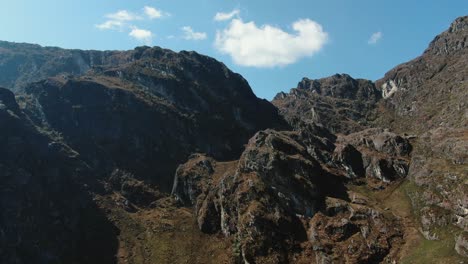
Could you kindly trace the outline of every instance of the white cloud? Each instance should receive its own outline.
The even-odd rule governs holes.
[[[130,12],[126,10],[120,10],[115,13],[110,14],[106,15],[107,18],[113,21],[130,21],[142,19],[141,17],[136,14]]]
[[[170,14],[166,12],[160,10],[153,7],[147,6],[146,5],[143,9],[144,12],[146,16],[150,19],[156,19],[168,16],[170,16]]]
[[[141,17],[137,15],[126,10],[120,10],[114,13],[108,14],[105,16],[108,20],[103,23],[96,25],[95,24],[96,28],[103,30],[122,30],[123,27],[127,25],[128,22],[142,19]]]
[[[146,44],[146,45],[150,45],[152,41],[153,37],[153,33],[152,32],[148,30],[142,29],[136,27],[132,27],[132,29],[129,35],[137,40],[142,42]]]
[[[383,37],[383,33],[379,31],[380,32],[376,32],[372,34],[368,41],[368,44],[375,44]]]
[[[241,12],[237,9],[236,9],[229,13],[224,13],[220,12],[216,13],[216,14],[214,18],[215,21],[222,21],[229,20],[236,16],[238,17],[240,13]]]
[[[311,56],[321,50],[328,38],[328,34],[323,29],[321,25],[316,22],[309,19],[302,19],[293,23],[292,28],[295,32],[295,34],[288,33],[277,27],[266,25],[259,27],[253,22],[244,23],[241,19],[233,19],[228,27],[222,31],[218,31],[216,35],[215,46],[222,53],[229,54],[235,63],[242,66],[263,67],[285,66],[294,63],[300,59],[307,56]]]
[[[98,29],[105,30],[116,30],[121,29],[124,25],[124,23],[120,21],[109,20],[107,21],[103,22],[105,23],[95,25]]]
[[[127,10],[120,10],[116,12],[105,15],[106,21],[103,23],[95,25],[96,28],[103,30],[121,30],[124,28],[131,28],[133,25],[132,21],[139,20],[148,19],[152,20],[153,19],[165,17],[171,15],[168,13],[149,6],[144,6],[142,14],[138,14],[131,12]]]
[[[187,40],[202,40],[207,38],[207,34],[204,32],[196,32],[189,26],[185,26],[181,28],[184,33],[183,38]]]

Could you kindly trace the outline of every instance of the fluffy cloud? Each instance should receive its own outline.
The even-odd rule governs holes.
[[[139,14],[133,13],[127,10],[120,10],[116,12],[105,15],[106,21],[100,24],[95,25],[96,28],[103,30],[122,30],[125,28],[132,28],[133,21],[147,19],[151,20],[168,16],[171,14],[149,6],[145,6],[143,9],[143,13]]]
[[[229,13],[224,13],[220,12],[216,13],[215,17],[214,18],[215,21],[222,21],[229,20],[236,16],[239,16],[240,12],[238,9],[236,9]]]
[[[120,10],[115,13],[110,14],[106,15],[107,18],[113,21],[130,21],[137,20],[141,19],[141,17],[137,15],[126,10]]]
[[[101,24],[95,25],[98,29],[105,30],[116,30],[121,29],[124,25],[125,24],[121,21],[108,20]]]
[[[372,44],[371,45],[375,44],[383,37],[383,33],[379,31],[380,32],[376,32],[372,34],[368,41],[368,44]]]
[[[217,32],[215,42],[215,47],[221,52],[230,55],[234,62],[239,65],[257,67],[267,67],[284,66],[294,63],[304,57],[311,56],[320,51],[328,39],[328,35],[318,23],[309,19],[302,19],[297,21],[292,24],[294,34],[286,32],[279,28],[269,25],[264,25],[259,27],[253,22],[244,23],[241,19],[233,19],[226,29]]]
[[[142,29],[136,27],[132,27],[132,29],[129,35],[137,40],[142,42],[146,44],[146,45],[150,45],[152,41],[153,35],[153,33],[152,32],[148,30]]]
[[[184,33],[183,38],[187,40],[202,40],[207,38],[207,34],[204,32],[196,32],[189,26],[185,26],[181,28]]]
[[[126,10],[120,10],[114,13],[108,14],[105,16],[108,20],[100,24],[95,25],[97,29],[106,30],[122,30],[123,27],[127,25],[127,23],[134,20],[138,20],[142,19],[141,17]]]
[[[146,16],[150,19],[156,19],[168,16],[170,15],[169,13],[162,11],[153,7],[147,6],[146,5],[143,9],[144,12]]]

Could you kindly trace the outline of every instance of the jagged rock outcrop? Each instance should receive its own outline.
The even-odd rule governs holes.
[[[276,95],[272,103],[279,108],[280,112],[290,123],[293,127],[298,127],[300,122],[321,124],[330,130],[335,133],[348,133],[360,131],[368,126],[370,121],[375,118],[373,112],[375,105],[381,97],[381,93],[379,92],[371,81],[362,79],[354,79],[350,76],[346,74],[337,74],[330,77],[314,80],[305,78],[298,84],[297,88],[292,89],[289,93],[280,93]]]
[[[385,184],[396,180],[403,179],[407,176],[409,170],[410,156],[412,149],[409,140],[396,134],[383,129],[367,129],[362,131],[343,136],[338,137],[334,156],[337,161],[339,161],[347,172],[349,178],[367,177],[367,183],[376,188],[382,188]]]
[[[350,199],[346,185],[353,181],[345,176],[349,174],[345,169],[347,160],[334,159],[335,143],[336,137],[324,132],[324,128],[310,125],[298,131],[280,132],[272,130],[260,131],[251,139],[239,160],[227,163],[220,163],[202,154],[194,155],[189,161],[178,168],[175,178],[173,193],[183,205],[193,206],[199,227],[205,233],[221,233],[233,239],[237,257],[247,263],[284,263],[303,258],[307,259],[306,254],[312,254],[318,258],[348,263],[381,261],[387,257],[391,259],[390,254],[400,241],[402,235],[398,228],[398,221],[383,215],[376,209],[370,207],[361,199]],[[380,151],[394,149],[381,147]],[[356,152],[360,153],[354,146],[349,145]],[[358,166],[364,168],[363,160]],[[396,179],[398,175],[392,175],[391,179]]]
[[[392,248],[395,249],[401,244],[402,232],[401,227],[396,220],[384,216],[383,213],[366,205],[352,203],[337,199],[331,198],[327,198],[324,211],[319,213],[310,220],[308,234],[312,248],[318,249],[315,254],[317,259],[319,259],[318,263],[336,262],[351,263],[380,263],[386,261],[390,261]]]

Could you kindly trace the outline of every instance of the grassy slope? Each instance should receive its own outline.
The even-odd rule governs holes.
[[[414,264],[443,263],[467,263],[464,259],[455,252],[454,248],[455,242],[453,239],[449,239],[452,233],[458,231],[455,227],[449,226],[440,229],[438,233],[442,240],[432,241],[425,239],[419,231],[419,224],[417,214],[413,208],[410,195],[416,191],[418,187],[413,183],[407,180],[403,181],[395,184],[382,191],[373,191],[365,186],[350,186],[350,189],[368,197],[371,204],[376,207],[379,207],[389,214],[392,214],[397,217],[402,221],[405,228],[405,235],[404,237],[405,243],[400,250],[399,263]]]
[[[160,199],[154,208],[142,209],[134,213],[125,211],[120,205],[121,197],[117,194],[104,197],[98,197],[99,203],[101,207],[105,208],[110,219],[117,227],[120,231],[118,236],[119,242],[119,249],[117,253],[118,263],[133,264],[144,264],[185,263],[230,263],[232,247],[229,241],[220,236],[212,236],[204,234],[200,232],[193,216],[192,209],[188,208],[176,208],[171,198]]]

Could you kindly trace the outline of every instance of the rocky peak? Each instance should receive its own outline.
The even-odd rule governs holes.
[[[424,53],[430,53],[434,55],[443,55],[452,54],[468,46],[468,42],[467,38],[468,32],[468,16],[464,16],[456,19],[450,26],[448,30],[437,36],[434,39],[430,44],[428,48]]]
[[[128,56],[136,59],[132,62],[125,64],[111,67],[105,66],[95,68],[93,74],[117,78],[138,85],[141,90],[168,101],[173,104],[192,112],[217,112],[220,105],[232,102],[241,105],[239,109],[245,107],[253,107],[247,103],[257,99],[247,82],[243,77],[231,71],[222,63],[212,58],[194,52],[182,51],[178,53],[157,47],[140,47],[128,52]],[[215,105],[208,102],[215,100],[220,103]]]
[[[457,18],[454,22],[453,21],[449,29],[450,34],[451,33],[455,33],[461,31],[467,30],[468,28],[468,16],[463,16],[465,17],[461,17]]]
[[[466,78],[468,71],[466,64],[468,57],[468,16],[456,18],[448,30],[436,36],[422,55],[408,62],[399,65],[385,74],[384,78],[376,81],[376,85],[385,99],[381,104],[386,106],[381,109],[389,109],[392,115],[396,116],[396,120],[393,124],[398,126],[407,131],[415,130],[422,131],[429,127],[433,128],[440,125],[461,126],[466,125],[463,108],[468,100],[466,91],[468,84]],[[420,120],[416,123],[408,120]]]
[[[329,129],[333,132],[346,133],[354,132],[365,128],[367,120],[371,119],[372,109],[381,97],[381,93],[377,90],[375,86],[371,81],[362,79],[355,79],[346,74],[336,74],[332,76],[315,80],[304,78],[298,84],[297,88],[293,88],[289,93],[280,93],[274,98],[273,103],[294,127],[299,127],[298,122],[313,123],[321,124]]]
[[[347,74],[335,74],[335,75],[328,77],[316,80],[312,80],[307,78],[303,78],[301,82],[298,83],[297,89],[308,89],[306,90],[314,91],[319,95],[332,97],[339,98],[356,99],[357,97],[372,98],[378,96],[372,82],[367,80],[358,79],[354,79]]]

